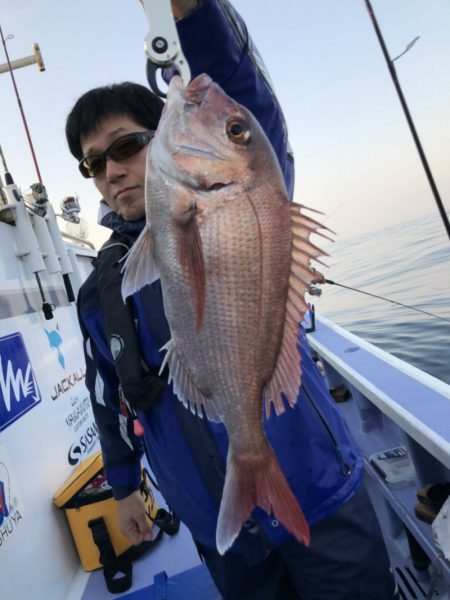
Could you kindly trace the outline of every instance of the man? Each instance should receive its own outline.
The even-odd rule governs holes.
[[[302,339],[302,385],[296,407],[264,422],[266,434],[310,525],[312,542],[308,549],[294,540],[274,518],[257,508],[229,552],[220,557],[215,547],[215,532],[224,474],[224,460],[227,450],[227,437],[223,425],[199,419],[181,405],[164,379],[156,376],[163,357],[158,350],[171,338],[163,310],[159,281],[136,293],[127,309],[117,296],[120,287],[120,256],[135,241],[144,224],[144,194],[146,153],[161,112],[162,102],[142,86],[127,83],[89,91],[77,101],[67,121],[66,132],[70,150],[79,161],[82,174],[93,179],[103,198],[101,222],[115,230],[111,239],[100,253],[97,268],[81,289],[78,306],[85,343],[88,383],[101,442],[108,479],[118,501],[122,530],[135,544],[151,536],[138,488],[142,440],[160,489],[167,502],[189,528],[219,590],[226,600],[320,599],[387,600],[393,597],[394,586],[379,529],[362,483],[362,461],[312,359],[306,339]],[[282,114],[243,24],[226,0],[171,0],[183,49],[194,76],[205,71],[233,98],[248,107],[259,120],[275,150],[291,196],[293,187],[293,164]],[[136,436],[132,425],[142,428],[143,438]]]

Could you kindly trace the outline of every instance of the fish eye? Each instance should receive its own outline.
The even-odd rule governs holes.
[[[250,130],[244,122],[235,118],[229,120],[226,127],[227,135],[233,142],[241,144],[246,144],[250,142],[251,136]]]

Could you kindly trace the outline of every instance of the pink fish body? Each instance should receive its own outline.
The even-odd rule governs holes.
[[[308,261],[321,253],[308,239],[321,226],[302,213],[300,205],[290,204],[276,156],[256,119],[243,107],[232,100],[207,75],[200,75],[184,89],[179,78],[172,79],[164,112],[149,153],[146,188],[147,226],[127,259],[123,287],[124,297],[160,276],[166,313],[172,336],[166,347],[166,359],[176,395],[192,411],[224,424],[229,437],[226,475],[216,533],[217,548],[222,555],[232,544],[256,505],[273,515],[301,542],[309,544],[309,528],[299,505],[264,434],[263,405],[269,417],[273,403],[277,415],[285,410],[282,393],[291,407],[296,404],[301,375],[297,334],[306,306],[303,296],[314,277]]]

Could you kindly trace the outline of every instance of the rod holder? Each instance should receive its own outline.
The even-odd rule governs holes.
[[[9,72],[11,65],[11,69],[16,69],[24,67],[36,63],[40,72],[45,71],[45,67],[39,45],[40,44],[34,43],[32,45],[33,50],[33,54],[10,62],[10,66],[6,63],[0,64],[0,74],[5,72]]]

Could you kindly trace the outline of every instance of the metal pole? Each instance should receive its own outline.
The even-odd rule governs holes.
[[[397,76],[393,61],[391,60],[375,16],[370,0],[365,0],[366,6],[380,44],[390,73],[397,92],[406,118],[422,163],[424,169],[430,186],[447,233],[450,239],[450,223],[442,201],[436,186],[424,152],[403,94]]]
[[[37,160],[31,138],[26,119],[25,114],[23,109],[18,91],[13,73],[9,56],[6,45],[6,41],[3,35],[2,29],[0,25],[0,34],[2,41],[12,81],[20,111],[25,129],[28,141],[32,155],[38,178],[38,181],[43,184]]]

